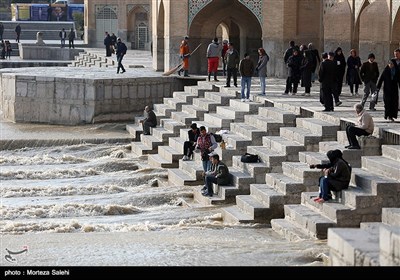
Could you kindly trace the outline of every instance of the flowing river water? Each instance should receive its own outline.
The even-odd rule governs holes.
[[[149,167],[145,156],[138,157],[131,153],[130,143],[114,143],[92,144],[88,143],[72,144],[68,141],[56,140],[53,145],[46,139],[46,147],[40,147],[41,140],[35,140],[35,147],[30,147],[28,138],[24,143],[28,145],[0,151],[1,237],[1,265],[34,266],[298,266],[323,265],[322,255],[329,252],[325,241],[304,240],[297,242],[289,242],[267,226],[252,224],[223,224],[220,207],[205,207],[194,202],[192,187],[168,186],[161,183],[167,181],[168,170]],[[14,257],[15,261],[11,262],[5,258],[6,250],[19,251],[28,247],[28,252]],[[48,132],[47,137],[52,138],[52,133],[60,135],[64,130],[73,129],[60,127]],[[33,125],[23,125],[32,132],[41,132],[42,127],[38,128]],[[17,137],[19,132],[8,128],[4,135]],[[79,132],[74,131],[75,139],[83,135]]]

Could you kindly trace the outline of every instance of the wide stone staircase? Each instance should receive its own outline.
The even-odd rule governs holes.
[[[361,156],[361,168],[353,168],[351,178],[350,187],[340,193],[335,201],[331,201],[321,204],[312,200],[318,196],[318,192],[303,192],[301,195],[301,204],[289,205],[284,205],[285,218],[272,220],[271,225],[274,230],[281,233],[291,240],[310,238],[314,238],[323,239],[327,238],[328,228],[335,227],[359,227],[362,222],[381,222],[382,207],[400,207],[400,173],[399,169],[400,151],[400,145],[382,145],[382,156]],[[316,163],[321,162],[321,155],[317,154],[314,156],[310,154],[304,155],[300,154],[300,158],[308,158],[309,163]],[[320,143],[320,148],[324,148],[324,144]],[[376,153],[379,153],[379,146]]]
[[[382,208],[382,223],[361,223],[359,228],[332,228],[328,229],[328,246],[330,247],[329,256],[330,265],[337,266],[400,266],[400,208]]]
[[[154,109],[158,118],[160,126],[152,129],[152,135],[142,135],[142,127],[138,122],[127,127],[135,140],[132,144],[132,151],[138,155],[147,155],[149,166],[168,168],[168,185],[192,186],[194,201],[203,205],[226,205],[221,212],[225,223],[270,223],[273,229],[290,240],[327,238],[328,228],[339,227],[359,227],[361,223],[381,221],[383,207],[400,207],[400,198],[399,145],[380,145],[387,130],[386,126],[377,128],[373,136],[358,138],[362,150],[348,150],[343,147],[348,144],[345,129],[348,122],[355,121],[351,111],[346,111],[340,115],[321,112],[301,107],[299,103],[292,103],[283,99],[272,99],[251,95],[252,102],[240,102],[238,89],[232,88],[225,88],[220,84],[212,84],[208,82],[199,82],[197,86],[184,87],[184,91],[174,92],[173,98],[165,98],[163,104],[155,104]],[[214,197],[202,197],[200,190],[203,184],[200,154],[195,153],[193,160],[182,161],[183,147],[190,126],[193,122],[206,127],[210,133],[226,130],[223,136],[227,149],[219,147],[215,150],[229,167],[232,180],[230,186],[219,186],[214,183]],[[326,152],[333,149],[343,150],[344,157],[353,167],[352,177],[349,189],[335,194],[335,200],[321,204],[314,202],[312,198],[318,196],[318,181],[321,171],[316,169],[310,169],[308,165],[328,162]],[[246,152],[257,154],[261,161],[256,163],[242,163],[239,158]]]
[[[153,166],[162,167],[166,167],[177,166],[177,160],[183,156],[183,139],[181,149],[174,150],[176,137],[180,139],[179,135],[186,133],[192,121],[203,119],[204,113],[215,110],[216,106],[212,106],[212,104],[218,104],[217,101],[212,101],[212,98],[235,98],[233,94],[227,94],[223,97],[221,93],[217,92],[218,88],[209,83],[199,82],[199,86],[185,86],[183,91],[175,91],[172,98],[164,98],[164,104],[154,104],[154,111],[157,117],[159,127],[151,128],[151,135],[143,135],[142,125],[138,121],[132,125],[127,125],[127,129],[135,140],[132,144],[132,151],[138,155],[155,155],[149,158],[149,164]],[[209,98],[205,98],[206,94]],[[184,129],[183,133],[180,129]]]
[[[340,129],[339,125],[319,118],[307,118],[296,116],[295,125],[291,126],[281,127],[278,136],[264,136],[262,146],[250,146],[246,148],[249,153],[258,154],[266,168],[258,175],[264,177],[259,183],[250,185],[250,194],[236,196],[236,205],[224,208],[222,213],[224,221],[228,223],[269,223],[272,218],[283,217],[283,205],[290,203],[300,203],[300,196],[303,191],[316,190],[315,183],[320,175],[314,170],[310,170],[308,166],[305,162],[299,162],[299,152],[304,151],[314,151],[318,149],[318,144],[322,141],[328,141],[336,139],[336,132]],[[286,103],[274,103],[275,108],[297,110]],[[245,169],[249,169],[250,164],[240,162],[239,156],[235,161]]]

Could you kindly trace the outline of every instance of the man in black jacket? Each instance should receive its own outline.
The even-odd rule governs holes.
[[[360,73],[361,79],[364,83],[364,93],[361,104],[364,108],[367,100],[369,96],[377,90],[377,86],[376,86],[379,76],[379,71],[377,63],[375,61],[375,56],[372,52],[368,56],[368,61],[364,62],[361,67],[360,69]],[[370,100],[370,104],[369,108],[371,111],[375,111],[375,102],[372,100]]]
[[[327,52],[322,54],[323,61],[320,66],[319,73],[319,82],[321,83],[320,102],[325,106],[324,112],[330,111],[334,111],[333,96],[335,95],[336,85],[336,74],[337,68],[335,62],[329,59]]]
[[[117,75],[119,72],[121,68],[121,74],[125,72],[126,72],[124,67],[122,64],[122,62],[123,58],[127,51],[127,49],[126,45],[122,42],[121,38],[118,38],[117,41],[117,46],[116,53],[118,65],[117,68]]]

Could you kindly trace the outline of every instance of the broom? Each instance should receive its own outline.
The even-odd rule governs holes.
[[[178,64],[178,65],[163,73],[163,76],[168,76],[174,73],[179,69],[182,67],[183,67],[183,60],[182,62]],[[198,49],[201,45],[201,43],[190,53],[189,54],[190,56],[193,55],[194,52],[198,50]]]

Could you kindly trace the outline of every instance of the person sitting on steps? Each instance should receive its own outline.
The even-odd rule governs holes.
[[[374,130],[374,122],[371,115],[367,112],[365,110],[362,104],[355,104],[354,107],[356,113],[359,118],[358,117],[358,122],[355,126],[351,124],[347,125],[346,129],[346,133],[349,143],[349,145],[345,146],[345,148],[350,149],[360,149],[360,146],[357,140],[356,136],[367,136],[372,134]]]
[[[348,188],[351,176],[351,171],[352,169],[348,162],[343,159],[343,153],[339,150],[331,150],[327,152],[327,156],[330,162],[327,164],[315,164],[309,165],[311,169],[317,168],[323,170],[324,176],[320,176],[319,182],[320,192],[318,197],[313,200],[319,203],[323,203],[331,199],[332,199],[331,191],[341,191]]]
[[[200,134],[200,131],[196,123],[192,123],[190,127],[192,128],[188,131],[188,136],[189,140],[184,142],[183,154],[184,154],[182,161],[183,160],[184,161],[191,160],[189,159],[193,157],[193,152],[195,147],[197,143],[197,140]]]
[[[139,122],[143,124],[143,134],[146,135],[150,135],[150,127],[154,127],[153,128],[157,126],[157,119],[155,114],[153,110],[151,110],[149,106],[146,106],[145,109],[145,118]]]
[[[205,177],[205,185],[202,190],[202,195],[205,196],[212,197],[214,193],[213,194],[213,189],[212,185],[213,183],[217,183],[219,185],[228,185],[230,182],[229,170],[225,163],[221,162],[217,153],[213,152],[209,154],[209,155],[211,162],[211,167],[208,171],[204,173]]]

